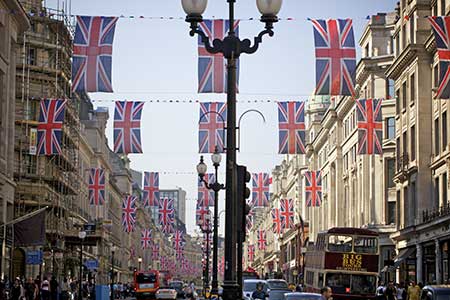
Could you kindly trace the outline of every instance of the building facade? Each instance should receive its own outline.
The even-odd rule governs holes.
[[[16,92],[16,52],[19,45],[19,38],[26,29],[30,26],[28,18],[18,0],[0,0],[0,27],[0,142],[0,183],[0,223],[4,224],[12,220],[13,216],[14,194],[15,192],[14,173],[15,106]],[[11,268],[11,238],[6,239],[7,232],[2,225],[1,236],[1,254],[0,268],[2,276]],[[15,14],[4,13],[2,12],[15,11]]]

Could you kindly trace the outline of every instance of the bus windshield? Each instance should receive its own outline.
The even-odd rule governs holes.
[[[354,244],[354,250],[356,253],[369,254],[374,254],[378,253],[378,243],[377,238],[373,237],[355,237]]]
[[[326,285],[331,287],[334,294],[374,294],[376,289],[376,276],[372,275],[357,275],[337,273],[328,273],[326,276]]]
[[[140,284],[141,283],[155,283],[157,280],[156,275],[153,273],[138,273],[136,277],[136,282]]]
[[[352,245],[353,239],[351,236],[339,235],[330,235],[328,239],[328,250],[331,252],[340,252],[344,253],[351,252],[352,250]]]

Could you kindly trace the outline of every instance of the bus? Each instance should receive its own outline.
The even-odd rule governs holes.
[[[318,233],[316,243],[312,246],[308,247],[305,257],[304,284],[307,292],[319,292],[322,287],[327,286],[332,287],[333,297],[334,300],[364,300],[375,299],[378,274],[379,248],[379,237],[378,233],[367,229],[337,227]]]
[[[147,271],[136,271],[134,274],[134,282],[136,298],[138,300],[156,299],[156,293],[160,287],[164,287],[168,285],[168,279],[166,279],[166,274],[157,270],[149,270]]]

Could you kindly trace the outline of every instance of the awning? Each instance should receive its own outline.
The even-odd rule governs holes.
[[[398,255],[393,259],[394,263],[393,265],[387,265],[379,272],[384,273],[390,271],[394,271],[399,267],[402,262],[413,254],[416,250],[415,248],[406,248],[400,250]]]

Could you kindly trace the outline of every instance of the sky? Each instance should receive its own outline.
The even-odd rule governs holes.
[[[398,0],[284,0],[279,17],[295,19],[291,21],[281,21],[275,24],[274,37],[265,36],[258,52],[252,55],[242,55],[240,62],[240,80],[238,100],[252,103],[238,103],[238,114],[250,109],[257,109],[265,115],[266,123],[257,114],[247,114],[241,125],[242,131],[238,163],[246,165],[251,173],[269,172],[284,159],[278,154],[277,109],[275,101],[305,101],[314,89],[315,69],[313,30],[308,18],[353,18],[355,37],[357,42],[367,22],[366,17],[381,12],[392,12]],[[113,101],[120,100],[150,101],[161,100],[177,100],[226,101],[226,94],[197,94],[197,39],[189,36],[189,24],[182,20],[158,20],[121,18],[117,23],[113,51],[113,83],[114,93],[90,93],[96,107],[109,107],[110,119],[107,134],[112,148],[112,121],[114,105]],[[186,222],[189,233],[197,229],[195,225],[195,203],[197,195],[197,178],[195,167],[199,160],[198,147],[198,131],[199,105],[194,103],[145,103],[142,120],[142,140],[144,153],[129,155],[132,168],[139,171],[160,171],[160,189],[180,187],[187,191],[187,203]],[[76,15],[119,16],[185,17],[180,0],[71,0],[71,14]],[[240,38],[252,38],[263,29],[264,24],[258,21],[259,15],[255,0],[236,0],[236,18],[248,20],[240,22]],[[226,0],[210,0],[204,18],[228,18],[228,8]],[[47,0],[46,5],[54,8],[63,6],[62,0]],[[221,165],[219,182],[224,182],[224,164]],[[224,209],[224,191],[220,196],[220,210]],[[211,155],[206,155],[206,160],[212,172]],[[223,233],[223,213],[219,231]]]

